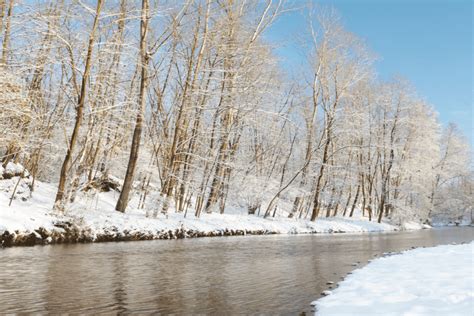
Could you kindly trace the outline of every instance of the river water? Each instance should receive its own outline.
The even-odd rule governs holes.
[[[452,243],[469,242],[474,239],[474,228],[464,227],[390,233],[317,235],[231,237],[110,243],[42,246],[0,249],[0,313],[102,313],[173,314],[178,315],[201,314],[227,315],[232,314],[266,314],[297,315],[303,312],[310,312],[310,302],[319,297],[322,291],[328,289],[327,281],[337,282],[354,268],[353,263],[359,262],[361,267],[370,259],[385,252],[403,250],[415,246],[429,246]]]

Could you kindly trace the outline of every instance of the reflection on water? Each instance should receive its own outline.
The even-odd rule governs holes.
[[[429,246],[454,242],[466,242],[474,239],[474,228],[448,228],[408,232],[379,234],[239,237],[194,239],[187,240],[43,246],[30,248],[12,248],[0,250],[0,313],[29,312],[125,313],[130,312],[147,314],[152,312],[182,314],[296,314],[310,311],[309,303],[327,288],[326,281],[337,281],[353,269],[352,263],[359,261],[363,263],[382,252],[403,250],[415,246]]]

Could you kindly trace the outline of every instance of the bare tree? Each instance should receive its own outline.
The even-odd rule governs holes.
[[[137,114],[136,122],[132,140],[130,155],[127,170],[119,199],[117,200],[116,210],[124,213],[128,203],[129,195],[132,185],[140,146],[140,142],[143,126],[144,116],[146,103],[145,94],[147,86],[147,66],[149,58],[148,54],[147,41],[148,25],[150,17],[149,12],[149,0],[142,0],[142,6],[140,28],[140,67],[141,71],[140,80],[140,85],[138,101],[139,104]]]
[[[90,32],[87,51],[81,85],[80,91],[77,97],[76,114],[76,118],[75,123],[71,137],[69,141],[67,152],[62,164],[57,192],[55,200],[55,208],[62,211],[64,210],[63,200],[67,181],[67,176],[75,147],[77,142],[80,129],[82,124],[84,107],[87,91],[89,75],[92,63],[93,47],[95,41],[96,31],[103,2],[102,0],[98,0],[95,12],[95,15],[91,31]],[[74,76],[76,71],[77,70],[73,69]]]

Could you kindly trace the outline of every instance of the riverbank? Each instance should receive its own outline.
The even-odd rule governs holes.
[[[474,295],[472,284],[474,284],[473,263],[474,242],[461,245],[447,245],[428,248],[421,248],[404,252],[396,255],[380,258],[370,263],[364,268],[356,270],[340,283],[338,288],[332,292],[325,292],[329,295],[311,303],[316,307],[316,315],[381,315],[403,315],[407,314],[426,315],[466,315],[471,314],[474,307]]]
[[[285,216],[280,216],[265,219],[260,216],[234,213],[226,214],[203,214],[197,219],[190,211],[185,218],[183,213],[169,212],[166,216],[160,213],[155,217],[148,216],[144,210],[132,206],[137,205],[136,196],[132,199],[130,208],[124,213],[115,212],[114,207],[118,192],[112,190],[108,192],[81,192],[65,214],[59,214],[51,210],[54,200],[55,186],[40,182],[36,183],[34,192],[30,192],[27,181],[21,180],[17,187],[18,177],[0,181],[0,245],[5,247],[13,246],[60,243],[94,242],[163,239],[244,235],[287,234],[347,233],[394,231],[400,229],[419,229],[423,226],[410,224],[402,228],[386,223],[379,224],[359,215],[350,218],[344,217],[319,218],[314,222],[301,219],[290,219]],[[16,185],[16,191],[10,205],[10,200]]]

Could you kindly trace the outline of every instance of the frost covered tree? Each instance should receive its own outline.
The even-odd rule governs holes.
[[[110,190],[118,191],[116,210],[143,209],[150,218],[173,212],[199,217],[204,213],[223,213],[231,209],[266,218],[280,216],[317,221],[319,217],[362,216],[370,220],[389,220],[398,223],[410,220],[425,221],[443,218],[456,220],[471,211],[473,182],[472,155],[468,143],[452,125],[443,130],[433,109],[403,79],[379,80],[372,66],[374,57],[362,40],[343,27],[339,17],[330,10],[307,8],[309,22],[303,35],[304,66],[292,75],[280,64],[275,45],[266,38],[267,29],[292,6],[282,1],[201,0],[159,1],[154,0],[58,1],[24,2],[11,0],[0,2],[0,157],[3,167],[11,161],[24,164],[34,179],[54,183],[59,179],[55,209],[66,211],[75,200]]]
[[[147,40],[148,28],[150,16],[149,15],[149,0],[142,0],[142,8],[140,22],[140,59],[139,63],[140,73],[140,79],[138,99],[138,104],[137,117],[134,130],[133,135],[130,153],[130,157],[128,163],[127,170],[121,192],[116,205],[116,210],[124,213],[128,203],[129,195],[131,189],[139,153],[140,143],[142,133],[146,102],[146,93],[148,80],[148,76],[147,67],[148,69],[149,56]]]
[[[434,217],[442,221],[447,218],[452,221],[461,220],[464,215],[472,221],[473,199],[473,181],[472,158],[472,151],[469,147],[467,142],[461,135],[456,125],[450,123],[442,132],[438,154],[434,157],[435,161],[432,167],[433,176],[431,180],[430,192],[429,196],[430,208],[429,218]]]
[[[92,26],[89,37],[86,56],[84,62],[84,67],[80,87],[78,85],[78,80],[73,57],[71,54],[72,77],[77,93],[77,104],[75,105],[76,115],[73,130],[68,143],[66,155],[63,161],[60,174],[57,194],[55,200],[56,208],[62,210],[63,208],[65,190],[67,179],[68,170],[70,166],[74,149],[75,149],[83,119],[85,103],[87,92],[89,76],[93,59],[93,47],[95,43],[96,33],[103,2],[102,0],[98,0],[95,12]],[[69,46],[68,49],[72,49]]]

